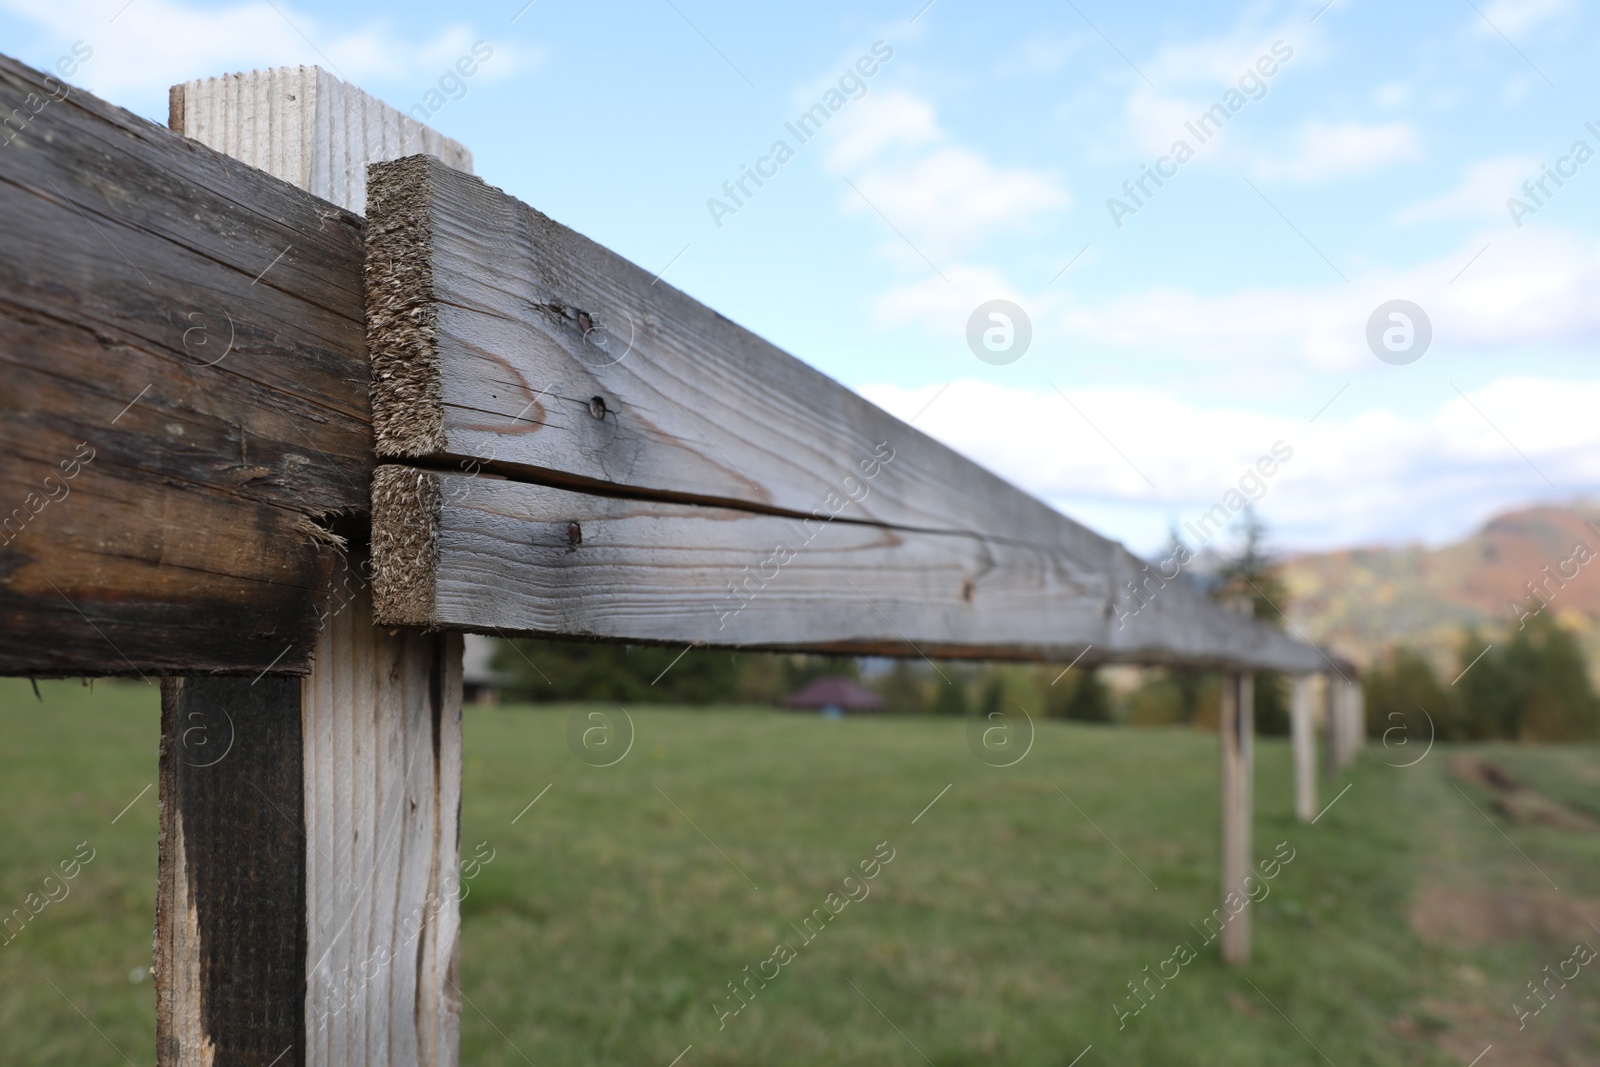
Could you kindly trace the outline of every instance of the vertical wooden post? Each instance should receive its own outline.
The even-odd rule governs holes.
[[[1301,674],[1294,677],[1291,706],[1291,729],[1295,792],[1295,813],[1300,822],[1309,822],[1316,816],[1317,790],[1314,723],[1315,711],[1315,675]]]
[[[1350,765],[1350,682],[1340,678],[1334,685],[1338,686],[1339,692],[1339,774]]]
[[[304,1000],[308,1067],[450,1067],[457,1062],[460,998],[457,982],[459,911],[458,833],[461,761],[461,641],[459,635],[393,634],[372,626],[370,595],[363,589],[345,610],[331,617],[319,640],[313,673],[303,684],[302,705],[306,868]]]
[[[159,863],[155,959],[159,1064],[267,1064],[282,1055],[281,1065],[304,1065],[305,850],[302,836],[301,681],[294,678],[203,677],[164,680],[162,696]]]
[[[352,543],[328,603],[310,677],[169,679],[163,690],[160,883],[157,929],[158,1062],[163,1067],[241,1063],[259,1067],[453,1067],[458,1058],[458,833],[461,763],[461,642],[459,637],[379,630],[373,626],[364,545]],[[423,151],[470,170],[465,149],[315,68],[288,68],[187,83],[171,91],[172,128],[353,211],[365,207],[365,165]]]
[[[1359,685],[1339,676],[1330,675],[1328,701],[1328,772],[1330,777],[1340,776],[1354,759],[1362,743],[1364,729],[1362,705],[1362,693]]]
[[[1341,755],[1343,742],[1343,718],[1341,692],[1342,680],[1332,673],[1326,675],[1323,698],[1325,743],[1324,748],[1324,773],[1330,780],[1338,778],[1342,771]]]
[[[1344,763],[1346,767],[1352,764],[1360,753],[1365,741],[1365,719],[1364,690],[1359,682],[1350,682],[1345,684],[1347,689],[1346,700],[1347,717],[1344,733],[1346,744]]]
[[[1233,914],[1220,933],[1221,956],[1226,964],[1246,963],[1250,953],[1250,918],[1248,906],[1238,906],[1241,899],[1248,900],[1244,885],[1252,864],[1251,833],[1253,802],[1253,676],[1246,672],[1229,672],[1223,675],[1220,723],[1221,834],[1221,884],[1224,914]],[[1230,897],[1237,910],[1229,909]]]

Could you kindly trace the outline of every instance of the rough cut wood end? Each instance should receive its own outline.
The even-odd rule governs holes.
[[[367,337],[372,370],[371,400],[376,450],[380,457],[421,457],[441,451],[445,445],[441,378],[438,348],[438,316],[432,266],[431,169],[441,165],[427,156],[413,156],[369,167],[365,276]]]
[[[441,496],[438,474],[395,465],[381,465],[375,471],[372,486],[372,541],[374,621],[381,625],[433,626],[435,618],[435,584],[438,528],[441,516]]]

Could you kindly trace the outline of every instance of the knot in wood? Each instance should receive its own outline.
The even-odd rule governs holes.
[[[566,534],[569,545],[574,547],[582,543],[582,532],[580,524],[576,520],[568,523],[566,530]]]

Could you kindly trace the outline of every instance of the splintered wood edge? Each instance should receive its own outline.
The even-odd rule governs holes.
[[[375,471],[372,484],[372,580],[374,621],[381,625],[402,625],[431,627],[435,624],[436,578],[441,501],[440,480],[438,474],[397,465],[380,465]]]
[[[379,456],[422,457],[444,450],[443,395],[438,349],[438,314],[434,290],[431,202],[432,168],[442,165],[430,157],[420,155],[368,166],[368,222],[365,241],[366,330],[372,373],[370,392],[376,451]]]

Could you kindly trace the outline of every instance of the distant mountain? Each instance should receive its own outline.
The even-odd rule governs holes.
[[[1600,505],[1577,503],[1567,506],[1542,506],[1500,514],[1462,542],[1432,549],[1421,546],[1371,547],[1289,557],[1282,571],[1291,596],[1290,619],[1312,640],[1330,645],[1363,666],[1396,644],[1407,644],[1427,654],[1448,681],[1454,677],[1463,630],[1476,626],[1486,642],[1518,625],[1518,611],[1539,611],[1538,592],[1559,620],[1580,635],[1593,669],[1600,674]]]

